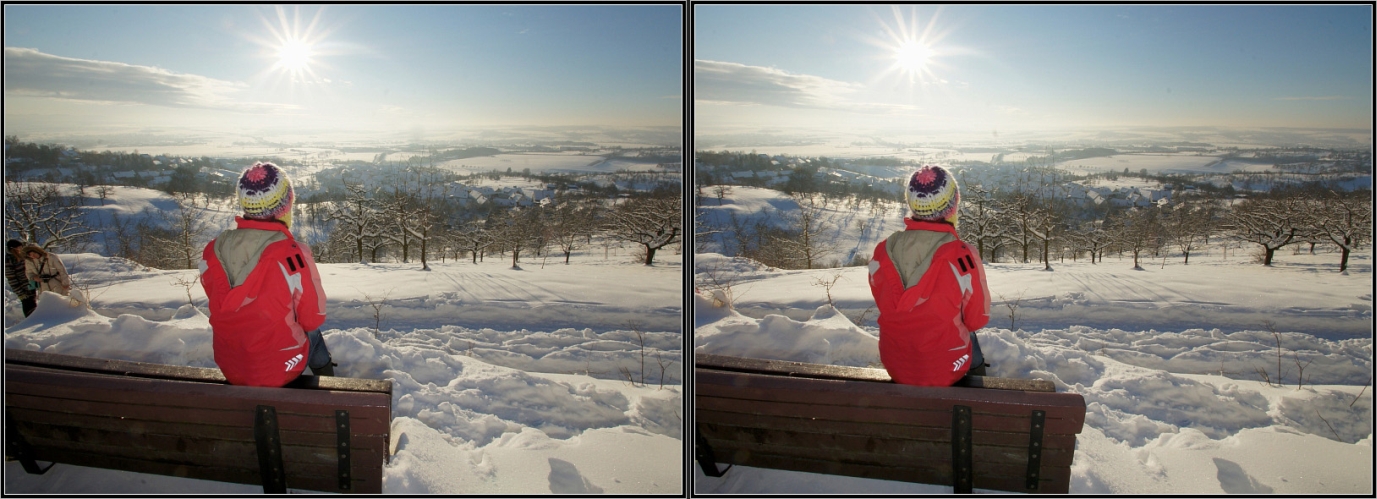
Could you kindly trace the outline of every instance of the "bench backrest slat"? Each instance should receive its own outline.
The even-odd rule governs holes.
[[[168,365],[133,361],[95,358],[7,348],[5,352],[5,364],[10,365],[25,365],[56,368],[78,372],[87,372],[156,379],[189,381],[219,384],[229,384],[219,369]],[[302,375],[287,386],[293,388],[306,388],[339,391],[355,391],[392,393],[390,381],[339,377],[320,377]]]
[[[275,407],[288,488],[331,492],[378,493],[382,491],[382,471],[388,456],[391,415],[390,381],[383,391],[343,391],[316,389],[247,387],[210,382],[144,377],[158,368],[141,370],[139,377],[104,372],[105,362],[77,362],[93,369],[73,371],[50,362],[12,363],[6,361],[6,409],[35,460],[247,484],[261,484],[254,431],[255,409],[261,404]],[[335,410],[349,411],[349,490],[341,490]]]
[[[861,379],[847,378],[847,371],[800,363],[784,366],[788,373],[769,372],[782,366],[762,366],[756,359],[710,358],[732,369],[719,369],[699,363],[695,367],[696,438],[710,449],[718,463],[935,484],[953,485],[952,437],[953,411],[957,405],[971,408],[972,472],[975,488],[1025,492],[1051,493],[1068,491],[1076,437],[1083,427],[1085,412],[1084,398],[1075,393],[960,387],[921,387],[896,384],[870,370],[860,373]],[[1046,412],[1037,466],[1029,470],[1031,415],[1034,410]],[[827,374],[821,377],[801,376],[800,372]],[[1038,486],[1029,490],[1029,481]]]
[[[777,375],[817,379],[828,379],[852,381],[871,381],[885,383],[893,383],[892,379],[884,369],[816,364],[801,362],[737,357],[711,354],[696,354],[695,359],[695,366],[710,370],[749,373]],[[1037,379],[1016,379],[985,376],[966,376],[957,382],[954,386],[992,389],[1043,392],[1055,392],[1055,385],[1049,381]]]

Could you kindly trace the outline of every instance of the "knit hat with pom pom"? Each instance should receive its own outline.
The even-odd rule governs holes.
[[[244,218],[263,220],[280,220],[290,226],[292,204],[294,200],[294,192],[289,179],[281,168],[271,163],[259,162],[243,171],[237,184],[238,200],[244,212]]]
[[[905,198],[911,211],[909,215],[911,219],[927,221],[944,221],[956,225],[958,217],[958,209],[960,197],[957,181],[947,169],[934,165],[924,165],[910,176],[906,191]]]

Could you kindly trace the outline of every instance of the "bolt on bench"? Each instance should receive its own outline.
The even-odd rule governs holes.
[[[722,476],[717,463],[953,486],[956,493],[968,493],[974,488],[1031,493],[1068,493],[1076,435],[1082,430],[1086,409],[1082,395],[1056,392],[1051,381],[968,376],[952,387],[923,387],[894,384],[885,370],[699,354],[695,356],[695,458],[706,476]]]
[[[282,389],[228,385],[220,370],[90,358],[13,349],[5,349],[5,421],[6,456],[20,461],[27,473],[42,473],[56,463],[264,486],[264,493],[285,493],[287,488],[342,493],[382,493],[382,469],[388,458],[392,381],[302,376]],[[38,461],[54,463],[42,469]]]

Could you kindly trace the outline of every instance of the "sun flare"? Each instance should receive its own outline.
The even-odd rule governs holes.
[[[264,29],[250,39],[261,47],[260,56],[270,62],[257,77],[268,83],[273,89],[284,85],[287,89],[298,88],[319,88],[330,79],[321,71],[330,71],[330,66],[321,60],[339,54],[331,49],[327,37],[330,31],[321,25],[321,17],[323,9],[317,10],[309,20],[303,20],[300,10],[293,8],[290,12],[280,6],[275,7],[276,20],[268,17],[260,18]]]
[[[279,59],[278,64],[283,68],[289,71],[296,72],[305,71],[309,69],[312,53],[311,46],[300,40],[290,39],[283,43],[278,52]]]
[[[876,77],[882,80],[896,75],[901,83],[906,81],[909,86],[925,86],[944,81],[934,72],[935,66],[940,66],[939,57],[951,53],[940,48],[939,43],[946,34],[937,29],[937,12],[927,17],[927,26],[919,25],[919,16],[915,9],[906,17],[899,7],[893,7],[894,20],[892,24],[882,19],[878,19],[882,36],[864,36],[867,42],[883,50],[880,55],[888,60],[891,64]]]
[[[928,60],[931,55],[931,49],[921,42],[912,40],[907,40],[895,48],[895,63],[902,72],[913,74],[920,74],[926,67]]]

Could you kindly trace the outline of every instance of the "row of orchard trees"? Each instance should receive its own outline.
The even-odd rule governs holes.
[[[1066,204],[1020,192],[1000,195],[977,185],[963,192],[960,231],[963,239],[977,246],[983,258],[993,261],[1001,254],[1010,254],[1027,264],[1035,256],[1050,270],[1051,258],[1087,255],[1095,262],[1108,251],[1133,253],[1134,268],[1140,268],[1140,258],[1146,254],[1159,255],[1163,250],[1180,253],[1187,264],[1191,253],[1208,244],[1211,238],[1229,238],[1257,245],[1262,253],[1262,264],[1271,266],[1276,250],[1289,244],[1308,243],[1312,252],[1316,244],[1333,244],[1341,250],[1340,272],[1346,271],[1351,252],[1372,241],[1372,191],[1341,192],[1314,188],[1289,188],[1239,199],[1196,197],[1142,207],[1108,209],[1087,218]]]
[[[371,184],[360,182],[347,184],[346,193],[337,201],[297,202],[293,232],[312,246],[319,262],[377,262],[381,255],[397,255],[406,263],[415,255],[426,269],[433,254],[459,256],[471,252],[475,263],[486,254],[510,253],[515,267],[523,254],[542,253],[553,247],[564,254],[566,263],[575,250],[600,242],[622,241],[640,245],[646,265],[652,265],[657,250],[683,242],[681,194],[677,189],[663,189],[622,198],[559,198],[551,202],[522,207],[473,209],[455,202],[444,182],[422,175],[400,175]],[[87,210],[90,200],[79,191],[44,182],[6,182],[4,223],[7,237],[30,240],[56,252],[100,252],[105,255],[121,257],[155,268],[196,268],[204,246],[240,212],[232,199],[194,193],[178,193],[141,213],[103,217]],[[94,244],[99,233],[105,245]]]
[[[344,199],[311,207],[317,259],[324,262],[376,262],[389,252],[408,264],[414,254],[425,269],[435,254],[459,260],[466,252],[475,264],[489,254],[510,254],[513,267],[518,267],[522,254],[545,254],[553,246],[568,260],[575,250],[593,245],[595,237],[604,242],[621,241],[640,244],[646,265],[652,265],[657,250],[683,241],[679,191],[667,189],[613,201],[599,198],[560,197],[526,206],[468,209],[454,201],[444,184],[400,181],[376,183],[346,182]]]
[[[1001,192],[974,184],[963,186],[959,232],[963,240],[977,248],[982,259],[992,262],[1005,258],[1028,263],[1039,261],[1050,271],[1052,260],[1088,256],[1094,264],[1108,252],[1132,255],[1134,268],[1141,268],[1141,260],[1148,255],[1181,254],[1185,263],[1213,240],[1256,244],[1262,264],[1271,266],[1276,250],[1291,244],[1330,244],[1341,249],[1340,272],[1347,271],[1350,252],[1372,242],[1372,191],[1342,192],[1312,187],[1284,189],[1243,198],[1195,196],[1142,207],[1116,207],[1108,204],[1085,206],[1024,191]],[[724,221],[710,222],[701,217],[696,219],[695,236],[699,252],[716,243],[723,253],[747,257],[778,268],[805,269],[842,265],[839,244],[848,219],[866,240],[871,218],[895,211],[878,206],[902,207],[895,202],[879,203],[854,197],[843,199],[814,192],[790,192],[793,206],[744,218],[729,210]],[[864,265],[869,259],[869,248],[857,248],[849,264]],[[730,186],[717,186],[709,189],[724,197]],[[870,217],[857,216],[868,204]]]

